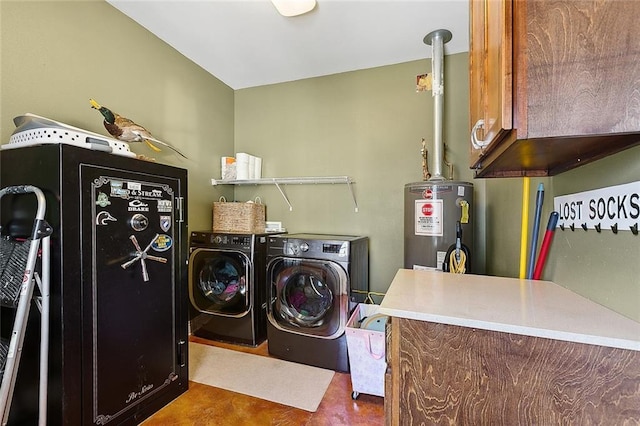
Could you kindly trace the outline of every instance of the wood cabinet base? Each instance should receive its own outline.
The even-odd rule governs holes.
[[[640,418],[640,351],[634,351],[497,332],[398,318],[391,321],[390,374],[386,381],[385,397],[386,425],[437,424],[535,424],[545,425],[568,424],[637,424]]]

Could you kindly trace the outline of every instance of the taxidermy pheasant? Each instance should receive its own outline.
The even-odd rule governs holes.
[[[152,143],[156,143],[169,148],[185,158],[188,158],[174,147],[167,143],[154,138],[148,130],[129,119],[121,116],[107,108],[97,103],[94,99],[89,99],[91,107],[99,111],[104,118],[104,126],[110,135],[121,141],[130,142],[144,142],[153,150],[157,152],[162,150]]]

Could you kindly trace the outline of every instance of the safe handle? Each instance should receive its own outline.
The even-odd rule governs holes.
[[[186,366],[187,356],[187,348],[186,341],[182,340],[181,339],[178,343],[178,358],[180,367],[184,367]]]

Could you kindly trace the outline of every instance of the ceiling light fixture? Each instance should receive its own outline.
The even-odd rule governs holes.
[[[292,17],[301,15],[309,12],[315,8],[316,4],[316,0],[271,0],[271,1],[275,7],[282,16],[288,17]]]

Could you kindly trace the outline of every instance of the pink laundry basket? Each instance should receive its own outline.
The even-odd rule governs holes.
[[[378,313],[379,305],[361,303],[355,309],[346,326],[346,333],[352,388],[352,399],[356,399],[362,393],[384,397],[384,378],[387,366],[385,356],[385,326],[387,317]]]

